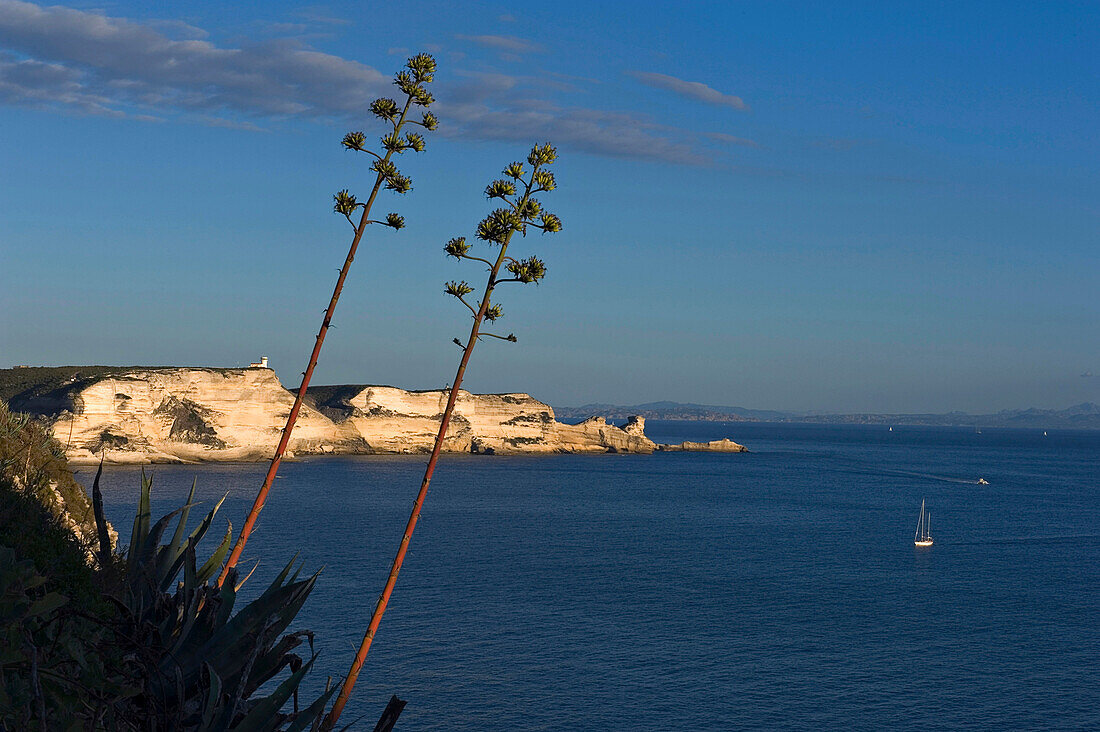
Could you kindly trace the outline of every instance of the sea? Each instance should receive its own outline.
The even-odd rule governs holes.
[[[393,693],[408,702],[397,730],[1100,730],[1100,431],[1033,430],[649,421],[646,432],[660,443],[732,438],[751,452],[536,457],[445,455],[441,460],[393,597],[343,721],[370,731]],[[324,457],[284,464],[240,566],[258,565],[241,596],[256,596],[291,558],[321,578],[293,627],[314,630],[317,661],[303,688],[309,695],[346,673],[384,582],[423,472],[425,456]],[[180,505],[193,480],[205,506],[228,494],[205,549],[211,552],[229,522],[239,527],[267,466],[260,464],[149,466],[154,478],[154,517]],[[103,478],[107,515],[127,542],[139,487],[139,468],[110,467]],[[922,499],[931,513],[934,547],[915,549],[913,538]]]

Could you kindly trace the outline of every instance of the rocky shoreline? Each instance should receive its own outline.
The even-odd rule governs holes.
[[[0,376],[10,382],[20,379],[18,388],[5,396],[11,408],[45,418],[71,462],[96,463],[101,457],[109,463],[255,461],[270,459],[295,397],[269,368],[232,369],[175,367],[63,367],[58,369],[0,370]],[[745,448],[730,441],[657,445],[644,434],[645,418],[633,417],[621,428],[598,416],[573,425],[557,421],[553,408],[524,393],[475,395],[460,389],[444,451],[479,454],[548,454],[649,453],[672,450],[739,452]],[[291,441],[288,456],[425,453],[430,451],[449,392],[445,390],[415,391],[379,385],[345,385],[311,388],[307,393]]]

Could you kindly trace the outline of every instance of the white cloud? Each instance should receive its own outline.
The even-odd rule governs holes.
[[[735,145],[749,147],[758,148],[761,146],[756,141],[749,139],[735,136],[730,134],[717,132],[704,133],[707,138],[720,142]]]
[[[681,96],[697,100],[709,104],[729,107],[741,111],[746,111],[750,108],[740,97],[720,92],[702,83],[683,80],[673,76],[652,72],[629,71],[628,74],[647,86],[670,91]]]
[[[540,52],[544,50],[540,45],[529,40],[513,36],[497,35],[455,35],[458,39],[472,42],[478,45],[500,51],[520,54],[525,53]]]
[[[296,118],[362,121],[371,98],[394,93],[389,79],[370,66],[312,49],[300,41],[282,39],[236,48],[210,41],[204,30],[170,23],[171,33],[185,39],[172,38],[154,24],[62,7],[43,7],[18,0],[0,0],[0,43],[8,50],[0,52],[0,103],[71,112],[157,121],[174,116],[193,123],[246,130],[263,130],[257,121]],[[440,134],[457,139],[517,142],[525,146],[540,140],[596,155],[699,165],[710,164],[712,157],[699,146],[705,138],[686,130],[660,125],[644,114],[579,107],[552,101],[553,96],[572,93],[576,88],[546,72],[516,76],[499,73],[464,72],[450,68],[440,78],[460,79],[432,90],[440,100],[434,109],[441,120]],[[506,36],[477,36],[469,39],[497,50],[534,50],[530,42]]]
[[[670,130],[642,116],[630,113],[561,106],[549,101],[530,99],[505,100],[491,94],[488,100],[451,103],[441,100],[438,111],[447,126],[440,126],[443,134],[460,138],[493,141],[512,141],[525,144],[549,140],[557,146],[603,156],[671,162],[686,165],[707,165],[710,160],[684,141],[685,134],[670,134]]]
[[[231,111],[248,115],[325,116],[361,113],[371,98],[388,88],[388,79],[369,66],[310,49],[295,41],[276,40],[241,48],[222,47],[203,39],[174,40],[148,24],[58,6],[42,7],[17,0],[0,0],[0,43],[25,57],[4,68],[5,98],[10,104],[22,102],[36,106],[76,107],[88,113],[124,114],[132,107],[154,107],[161,111]],[[60,87],[55,78],[48,84],[26,78],[30,70],[19,65],[47,64],[65,71],[67,83]]]

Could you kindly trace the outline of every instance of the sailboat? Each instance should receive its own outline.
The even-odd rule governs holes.
[[[930,531],[930,512],[926,513],[925,506],[925,502],[922,498],[922,504],[914,539],[915,546],[920,547],[929,547],[933,545],[933,540]]]

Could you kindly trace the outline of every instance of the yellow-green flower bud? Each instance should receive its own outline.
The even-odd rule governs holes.
[[[341,144],[347,149],[351,150],[362,151],[366,138],[364,132],[349,132],[344,137]]]
[[[488,198],[503,198],[507,196],[515,195],[516,189],[515,184],[510,181],[503,180],[497,180],[487,186],[485,193]]]
[[[448,256],[452,256],[456,258],[460,258],[468,252],[470,248],[466,241],[465,237],[460,237],[456,238],[453,238],[445,245],[444,250]]]
[[[380,98],[373,101],[370,106],[371,112],[381,118],[392,122],[400,113],[399,107],[394,100],[386,98]]]
[[[454,281],[445,283],[445,293],[460,298],[473,292],[473,288],[465,281],[458,282]]]
[[[354,212],[358,205],[357,199],[354,195],[350,194],[348,190],[344,189],[334,195],[334,212],[347,216],[349,216]]]

